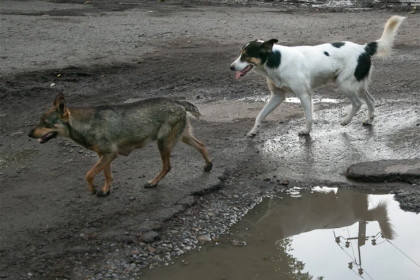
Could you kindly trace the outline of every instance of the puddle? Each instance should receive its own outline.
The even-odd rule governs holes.
[[[270,95],[263,95],[261,96],[251,97],[247,97],[238,99],[238,101],[253,102],[266,102],[270,99]],[[337,103],[341,103],[346,100],[341,99],[323,98],[313,98],[313,102],[314,104],[321,103],[332,103],[336,104]],[[301,103],[299,98],[297,97],[287,97],[285,100],[286,103]]]
[[[232,227],[229,234],[202,247],[200,252],[191,253],[176,260],[173,265],[158,268],[146,272],[140,279],[198,279],[202,280],[241,279],[393,279],[417,279],[420,272],[420,215],[402,211],[392,195],[369,194],[352,190],[328,188],[315,188],[311,191],[302,192],[293,190],[281,197],[265,199],[244,217],[241,222]]]
[[[343,102],[343,100],[327,98],[313,98],[313,102],[314,104],[321,103],[334,103],[334,104]],[[286,98],[285,102],[290,103],[301,103],[299,98],[295,97],[289,97],[291,98]]]

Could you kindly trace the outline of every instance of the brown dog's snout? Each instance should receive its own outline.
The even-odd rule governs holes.
[[[33,134],[34,130],[33,128],[28,134],[29,137],[33,138]]]

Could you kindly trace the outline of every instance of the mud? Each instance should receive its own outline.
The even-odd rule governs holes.
[[[385,189],[396,194],[404,209],[418,212],[420,208],[420,186],[417,180],[401,183],[366,184],[350,181],[345,176],[345,169],[353,163],[375,160],[420,158],[419,117],[420,21],[414,9],[328,10],[270,5],[219,5],[210,1],[209,5],[168,1],[162,4],[155,1],[141,1],[120,5],[107,1],[82,4],[78,1],[2,1],[1,23],[0,106],[0,245],[0,277],[8,279],[53,279],[93,277],[99,273],[94,267],[106,267],[106,257],[117,248],[137,245],[164,236],[168,223],[179,219],[190,206],[203,207],[201,198],[218,189],[224,188],[210,197],[216,201],[236,196],[239,204],[251,205],[268,188],[338,184],[360,188]],[[338,102],[317,102],[314,108],[319,120],[311,137],[298,137],[297,132],[303,124],[302,109],[298,103],[284,103],[268,118],[256,139],[244,138],[268,93],[265,80],[251,73],[238,82],[228,67],[244,43],[255,38],[278,38],[285,45],[308,44],[346,40],[362,43],[377,39],[387,18],[397,12],[408,17],[396,39],[396,53],[387,61],[376,61],[371,92],[376,99],[377,117],[372,127],[363,127],[361,123],[367,110],[364,106],[349,126],[341,127],[338,120],[349,108],[349,102],[332,86],[317,91],[316,99],[334,99]],[[102,199],[88,195],[84,174],[96,161],[96,155],[77,146],[68,140],[56,139],[42,146],[26,136],[43,111],[49,107],[58,92],[64,92],[68,103],[75,106],[117,103],[155,96],[167,96],[191,101],[199,107],[203,115],[202,120],[193,120],[196,136],[207,145],[214,162],[214,169],[207,175],[202,173],[202,159],[195,151],[179,143],[172,157],[173,168],[158,188],[151,190],[142,189],[144,182],[154,176],[160,168],[159,156],[154,143],[126,157],[119,157],[113,166],[115,180],[111,195]]]

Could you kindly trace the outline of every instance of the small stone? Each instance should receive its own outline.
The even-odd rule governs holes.
[[[210,242],[211,240],[211,238],[209,234],[203,234],[205,235],[201,235],[197,237],[197,240],[200,242]]]
[[[245,246],[246,244],[246,242],[244,241],[232,240],[232,245],[235,246]]]
[[[286,181],[282,181],[281,184],[282,185],[288,185],[289,183],[289,181],[285,180]]]
[[[142,241],[146,243],[149,243],[154,241],[158,239],[159,239],[159,234],[157,232],[153,231],[148,231],[150,232],[146,232],[141,238]]]
[[[19,136],[25,134],[21,131],[17,131],[19,132],[12,133],[11,136]]]
[[[153,253],[156,252],[156,249],[149,245],[147,248],[149,252]]]

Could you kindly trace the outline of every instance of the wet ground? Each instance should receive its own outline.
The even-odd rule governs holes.
[[[274,5],[267,3],[251,5],[208,5],[179,2],[134,1],[130,4],[116,4],[111,1],[89,1],[85,4],[57,1],[1,1],[1,15],[0,111],[0,277],[11,279],[55,279],[110,278],[129,279],[139,276],[145,267],[168,263],[171,258],[197,248],[200,236],[218,237],[253,207],[262,196],[298,186],[306,188],[318,185],[378,189],[395,194],[403,209],[420,212],[419,182],[415,179],[375,184],[351,181],[344,176],[349,166],[363,161],[420,158],[419,117],[420,21],[415,9],[321,10],[317,8]],[[386,61],[376,60],[371,93],[376,99],[377,114],[373,127],[362,127],[366,106],[346,128],[339,125],[339,119],[349,108],[349,103],[332,85],[317,91],[315,109],[318,120],[310,137],[298,137],[297,132],[304,123],[301,106],[291,98],[268,117],[259,135],[253,139],[244,138],[267,97],[268,90],[263,79],[251,73],[238,82],[228,67],[246,40],[277,37],[284,45],[307,44],[347,40],[363,43],[379,38],[386,18],[396,13],[408,16],[396,39],[396,53]],[[195,135],[207,145],[215,166],[210,174],[202,174],[202,158],[193,150],[179,143],[171,158],[173,168],[157,189],[145,190],[142,185],[159,171],[160,164],[157,149],[153,143],[127,157],[119,157],[113,166],[115,180],[112,195],[102,200],[88,194],[84,175],[96,161],[96,156],[67,140],[57,138],[44,146],[26,137],[27,133],[37,122],[41,113],[50,106],[57,92],[64,92],[70,107],[117,103],[154,96],[167,96],[189,100],[199,107],[203,115],[202,120],[193,120]]]
[[[264,199],[225,235],[218,239],[203,245],[198,252],[179,257],[173,265],[146,271],[140,279],[284,279],[415,279],[420,270],[420,244],[414,241],[420,233],[420,229],[412,225],[420,224],[420,216],[414,213],[402,211],[392,195],[382,194],[373,194],[342,188],[315,187],[310,192],[296,189]]]

